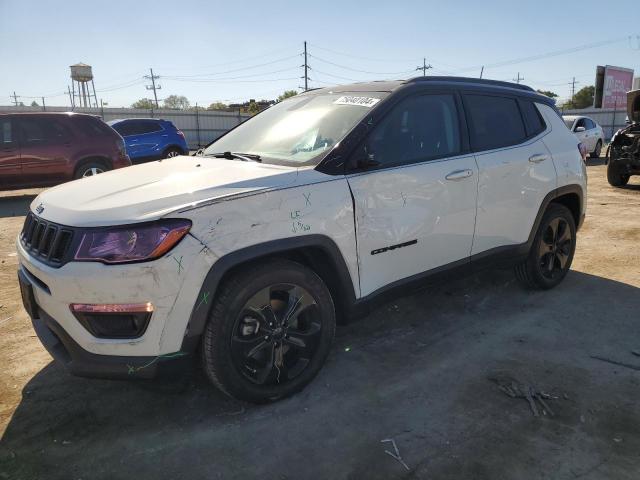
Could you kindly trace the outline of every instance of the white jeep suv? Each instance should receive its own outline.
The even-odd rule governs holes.
[[[447,270],[497,259],[514,263],[517,276],[530,286],[546,289],[556,286],[568,272],[574,254],[577,230],[585,213],[586,173],[576,139],[567,129],[552,102],[525,86],[495,81],[449,77],[424,77],[406,81],[363,83],[309,91],[279,103],[238,126],[192,157],[177,157],[118,170],[52,188],[34,200],[17,243],[21,292],[36,332],[50,353],[77,375],[132,378],[145,377],[199,355],[210,381],[230,396],[255,402],[272,401],[300,390],[318,373],[330,350],[337,320],[348,316],[380,295]]]

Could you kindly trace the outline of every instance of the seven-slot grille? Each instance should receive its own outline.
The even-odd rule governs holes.
[[[27,251],[32,255],[53,266],[60,266],[65,260],[72,241],[73,233],[71,229],[46,221],[29,212],[26,218],[20,238],[22,244]]]

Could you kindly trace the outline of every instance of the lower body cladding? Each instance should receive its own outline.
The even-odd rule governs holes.
[[[196,240],[188,235],[172,252],[155,261],[135,264],[105,265],[94,262],[70,262],[59,268],[48,267],[35,259],[17,242],[19,261],[18,276],[24,307],[31,318],[35,332],[49,353],[74,375],[104,378],[151,378],[162,372],[180,369],[190,363],[193,352],[183,350],[183,339],[202,281],[213,261],[199,258]],[[200,285],[191,285],[189,281],[200,278]]]

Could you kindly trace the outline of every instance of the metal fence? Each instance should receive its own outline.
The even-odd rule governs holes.
[[[209,143],[251,116],[252,115],[235,111],[218,110],[214,111],[192,110],[186,111],[166,109],[154,109],[150,110],[126,108],[75,108],[74,112],[91,114],[100,116],[104,121],[129,118],[159,118],[171,121],[184,132],[189,148],[196,149]],[[63,112],[70,111],[70,107],[58,107],[0,106],[0,113],[31,112],[40,112],[44,110],[48,112]]]
[[[562,115],[574,115],[587,116],[599,124],[603,129],[606,140],[608,141],[617,130],[625,126],[627,117],[626,105],[616,109],[603,109],[591,108],[575,110],[561,110]]]

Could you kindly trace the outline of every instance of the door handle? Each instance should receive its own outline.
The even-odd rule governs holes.
[[[452,172],[445,176],[446,181],[447,180],[454,181],[463,179],[472,176],[473,174],[472,170],[468,169],[463,169],[465,170],[457,170]]]
[[[539,163],[547,159],[549,157],[545,154],[535,154],[529,157],[529,162],[534,163]]]

